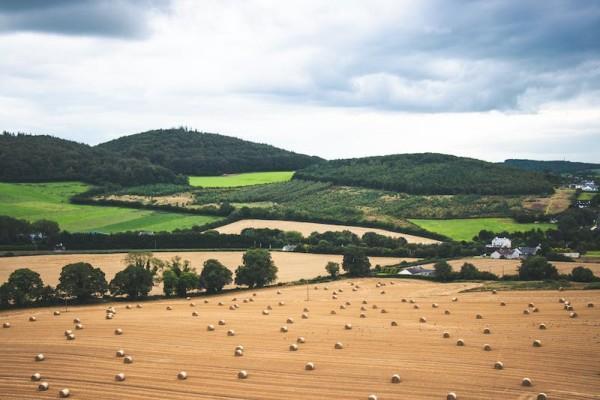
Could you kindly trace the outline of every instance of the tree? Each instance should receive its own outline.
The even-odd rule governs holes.
[[[127,266],[131,266],[131,265],[143,268],[152,273],[152,277],[155,282],[159,280],[158,272],[162,270],[165,266],[165,262],[153,256],[153,252],[132,252],[127,254],[123,261]]]
[[[435,262],[434,268],[435,272],[435,276],[438,280],[443,281],[445,282],[450,281],[453,279],[452,267],[445,261],[440,261],[436,263]]]
[[[195,269],[191,267],[189,260],[183,260],[177,256],[170,261],[166,262],[162,277],[164,293],[168,296],[175,294],[180,297],[185,297],[188,291],[197,288],[199,279]]]
[[[460,270],[459,275],[460,279],[469,280],[479,279],[479,273],[480,272],[473,264],[469,263],[464,263]]]
[[[6,294],[8,301],[12,301],[15,305],[20,306],[36,301],[40,294],[40,293],[44,286],[41,277],[38,273],[26,268],[20,268],[11,273],[5,287]]]
[[[78,262],[80,263],[69,264],[63,267],[61,272],[57,289],[68,296],[77,298],[78,301],[84,301],[96,296],[103,296],[107,290],[108,286],[106,281],[104,272],[99,268],[94,268],[90,263]]]
[[[210,259],[204,262],[204,266],[199,278],[199,284],[200,288],[206,289],[207,292],[212,293],[220,292],[224,287],[232,282],[232,272],[216,259]]]
[[[325,268],[332,278],[335,279],[339,276],[340,268],[340,267],[339,263],[331,262],[332,261],[328,262]]]
[[[262,287],[277,280],[277,275],[278,269],[273,262],[270,253],[263,249],[249,249],[243,256],[243,264],[236,269],[235,283],[239,285],[246,285],[251,288],[256,287]]]
[[[135,299],[145,296],[152,290],[153,284],[153,272],[139,265],[128,265],[125,269],[117,273],[110,283],[110,291],[113,296],[126,295],[130,298]]]
[[[559,275],[557,269],[547,261],[547,259],[541,256],[535,256],[523,259],[521,265],[518,269],[519,279],[524,280],[546,280],[557,279]]]
[[[578,267],[573,268],[571,274],[571,279],[576,282],[592,282],[595,278],[595,277],[591,269],[582,266],[578,266]]]
[[[369,259],[366,254],[363,250],[357,247],[352,246],[347,248],[344,252],[342,266],[343,270],[347,272],[351,276],[365,276],[369,274],[371,265]]]

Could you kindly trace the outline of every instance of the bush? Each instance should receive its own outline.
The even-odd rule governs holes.
[[[268,251],[261,249],[252,249],[245,252],[243,259],[243,264],[236,269],[235,283],[239,285],[246,285],[250,287],[262,287],[277,280],[277,275],[278,269],[274,264]]]
[[[366,255],[365,251],[360,248],[352,246],[347,248],[344,252],[343,258],[342,267],[350,276],[364,276],[369,275],[371,265],[369,259]]]
[[[558,271],[553,265],[549,263],[545,257],[539,256],[534,256],[523,260],[518,270],[519,280],[553,280],[559,277]]]
[[[96,296],[102,296],[107,290],[107,284],[104,272],[88,263],[80,262],[78,263],[70,264],[63,267],[61,272],[57,289],[68,296],[77,298],[78,301],[84,301]]]
[[[340,270],[340,266],[339,263],[332,262],[328,262],[325,268],[327,272],[334,279],[336,279],[339,275]]]
[[[199,287],[207,290],[207,292],[212,293],[220,292],[224,287],[232,282],[232,272],[216,259],[210,259],[204,262],[204,266],[199,278]]]
[[[153,275],[152,271],[138,265],[128,265],[125,269],[117,273],[114,278],[110,283],[110,291],[113,296],[126,295],[130,298],[135,299],[147,295],[152,290],[153,284]]]
[[[591,269],[582,266],[578,266],[578,267],[573,268],[571,274],[571,280],[575,281],[576,282],[591,282],[595,280],[595,277]]]

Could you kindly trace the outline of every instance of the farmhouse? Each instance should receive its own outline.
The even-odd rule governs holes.
[[[494,237],[494,238],[489,245],[486,245],[486,247],[491,248],[511,248],[512,244],[511,240],[509,238],[501,237]]]
[[[402,270],[397,274],[399,275],[416,276],[432,276],[435,274],[435,270],[427,269],[421,266],[417,266],[413,267],[409,267]]]
[[[520,258],[525,258],[536,255],[538,251],[542,250],[541,249],[541,247],[538,243],[538,246],[534,247],[518,247],[517,249],[520,253]]]
[[[517,249],[504,248],[500,248],[492,253],[490,256],[493,259],[517,259],[521,257],[521,252]]]

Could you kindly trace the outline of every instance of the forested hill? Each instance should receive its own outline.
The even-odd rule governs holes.
[[[50,136],[18,134],[16,135],[4,132],[0,137],[0,181],[19,182],[34,182],[68,180],[78,180],[95,184],[112,183],[119,184],[124,186],[166,182],[186,182],[184,178],[163,167],[155,165],[143,160],[133,159],[111,154],[103,150],[91,147],[87,145]]]
[[[529,171],[546,172],[557,174],[568,173],[572,174],[574,173],[587,172],[593,170],[600,170],[600,164],[594,163],[589,163],[565,161],[543,161],[520,159],[508,159],[504,161],[504,165]]]
[[[155,164],[163,166],[177,173],[188,175],[217,175],[229,173],[286,170],[296,170],[323,160],[317,157],[312,157],[280,149],[270,145],[254,143],[236,138],[215,134],[180,129],[155,130],[123,137],[100,145],[99,148],[128,157],[149,161]]]
[[[516,169],[501,165],[473,159],[433,153],[422,153],[420,154],[405,154],[330,161],[311,166],[296,172],[294,178],[307,180],[331,182],[335,184],[359,186],[417,194],[537,194],[553,192],[552,184],[543,174]]]

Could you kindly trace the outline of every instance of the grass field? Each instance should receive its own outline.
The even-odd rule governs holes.
[[[272,183],[290,181],[295,171],[276,171],[274,172],[260,172],[246,173],[218,176],[193,176],[189,178],[190,185],[204,187],[236,187]]]
[[[195,215],[101,206],[77,205],[69,203],[68,199],[75,194],[87,190],[89,186],[76,182],[59,182],[54,183],[19,184],[11,183],[0,183],[0,214],[32,221],[40,219],[47,219],[57,221],[61,228],[73,232],[115,232],[131,230],[156,231],[169,231],[179,228],[186,228],[211,222],[220,219],[212,216]]]
[[[10,329],[0,329],[0,391],[2,399],[57,399],[60,389],[69,387],[72,399],[169,400],[281,400],[329,399],[342,400],[366,400],[372,393],[380,400],[404,399],[419,400],[446,399],[447,392],[454,392],[459,400],[504,399],[534,400],[541,391],[551,400],[597,400],[600,387],[598,376],[598,356],[600,349],[597,327],[600,323],[600,292],[596,290],[558,292],[554,290],[534,291],[460,292],[480,286],[476,283],[438,283],[410,280],[382,280],[387,286],[378,288],[377,279],[353,279],[354,287],[346,280],[309,286],[310,301],[307,301],[307,286],[268,288],[192,299],[170,299],[140,303],[116,303],[64,308],[60,307],[0,311],[0,322],[10,322]],[[80,318],[84,330],[74,330],[75,340],[65,340],[64,329],[74,329],[73,318]],[[557,299],[567,297],[579,314],[572,319]],[[40,392],[30,376],[39,371],[50,390]],[[114,354],[120,348],[134,359],[129,365]],[[107,306],[114,306],[117,312],[113,319],[105,319]],[[522,314],[530,302],[540,309],[538,313]],[[116,373],[125,373],[125,382],[114,381]],[[243,345],[243,356],[233,355],[237,345]],[[43,362],[33,361],[38,352],[46,355]],[[520,384],[525,376],[533,381],[530,387]],[[391,382],[393,373],[402,377],[398,385]],[[187,371],[186,380],[176,378],[179,371]],[[239,370],[247,371],[247,379],[238,379]],[[493,368],[497,360],[503,363],[503,370]],[[314,362],[314,370],[304,369],[307,362]],[[402,298],[414,300],[420,307],[404,302]],[[541,340],[541,347],[533,347],[533,340]],[[290,351],[290,345],[297,343],[297,351]],[[29,316],[36,316],[37,322],[28,322]],[[114,333],[116,328],[122,328],[121,336]],[[456,346],[459,338],[464,341],[464,346]],[[484,344],[491,346],[490,351],[483,351]],[[487,326],[492,334],[482,333]],[[543,322],[548,329],[537,328]],[[339,341],[343,349],[334,348]]]
[[[578,195],[577,199],[580,200],[590,200],[599,192],[582,192]]]
[[[442,234],[455,240],[470,240],[482,230],[487,230],[495,232],[499,232],[506,231],[510,232],[527,231],[533,229],[538,229],[547,230],[555,225],[547,223],[535,223],[520,224],[509,218],[474,218],[472,219],[444,219],[440,220],[424,219],[410,219],[409,221],[429,231]]]

